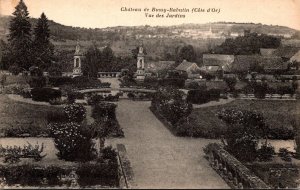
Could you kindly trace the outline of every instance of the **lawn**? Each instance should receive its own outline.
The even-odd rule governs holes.
[[[38,135],[42,133],[46,130],[47,120],[47,111],[56,111],[61,108],[51,106],[35,105],[24,103],[17,102],[8,98],[6,95],[0,95],[0,113],[1,117],[0,124],[0,132],[3,133],[5,129],[13,129],[9,132],[16,132],[21,130],[24,133],[30,133],[30,136],[34,136]],[[12,134],[7,136],[13,136]]]
[[[194,125],[199,127],[203,129],[204,137],[217,138],[222,133],[226,131],[226,125],[215,115],[218,111],[224,108],[234,108],[258,111],[262,113],[264,117],[267,124],[272,128],[287,128],[292,129],[293,124],[300,131],[300,124],[299,126],[300,118],[300,111],[299,113],[300,105],[300,100],[294,101],[275,101],[253,100],[236,100],[232,102],[224,105],[216,106],[194,109],[190,116],[190,120]],[[275,130],[279,133],[282,133],[282,131]]]

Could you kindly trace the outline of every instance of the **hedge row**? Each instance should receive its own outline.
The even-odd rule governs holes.
[[[42,101],[49,102],[50,100],[59,99],[61,98],[62,94],[63,93],[59,90],[50,88],[35,88],[31,90],[32,100],[37,101]]]
[[[212,89],[208,90],[190,90],[188,93],[187,97],[187,101],[194,104],[201,104],[206,103],[210,101],[215,101],[220,99],[220,97],[221,91],[218,89]]]

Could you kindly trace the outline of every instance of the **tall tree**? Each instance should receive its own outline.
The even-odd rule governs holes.
[[[43,12],[37,22],[37,24],[34,29],[34,36],[33,45],[35,61],[34,64],[39,67],[43,70],[47,70],[50,66],[53,59],[54,51],[54,47],[52,43],[50,41],[50,32],[48,23],[48,19],[44,13]]]
[[[89,47],[85,55],[85,63],[83,69],[83,74],[87,76],[96,77],[97,77],[97,73],[99,69],[100,65],[99,64],[101,61],[101,52],[97,47],[95,43],[93,45]]]
[[[112,66],[114,62],[115,58],[113,50],[108,46],[106,47],[102,50],[102,63],[100,67],[100,71],[111,71]]]
[[[194,49],[192,45],[188,45],[183,47],[179,50],[176,60],[177,63],[181,63],[183,60],[187,60],[187,61],[191,62],[195,61],[196,57],[196,55]]]
[[[24,0],[20,0],[19,4],[15,7],[15,11],[13,13],[14,16],[11,21],[10,24],[9,31],[10,29],[9,39],[8,37],[10,47],[11,49],[9,57],[11,58],[11,63],[12,65],[20,67],[26,70],[28,70],[32,63],[32,58],[33,60],[31,53],[32,48],[31,31],[31,25],[29,21],[29,13],[27,9],[27,7],[23,1]]]

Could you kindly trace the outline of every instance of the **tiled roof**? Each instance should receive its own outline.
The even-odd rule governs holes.
[[[234,61],[234,55],[230,55],[216,54],[203,54],[203,65],[206,66],[218,66],[224,70],[225,71],[230,71],[232,64]]]
[[[187,71],[189,67],[190,68],[192,65],[196,64],[197,65],[196,63],[185,61],[187,60],[183,60],[183,62],[178,65],[175,69],[178,70]]]
[[[237,71],[240,72],[245,71],[249,71],[251,65],[254,64],[259,64],[261,57],[262,56],[254,55],[237,55],[236,54],[235,59],[232,65],[232,70],[233,72]]]
[[[293,47],[288,46],[284,47],[279,47],[274,53],[275,56],[284,57],[289,59],[297,53],[300,49],[299,47]]]
[[[172,69],[175,63],[175,61],[160,61],[156,62],[145,62],[145,70],[150,71],[156,72],[160,70],[168,69]]]
[[[288,65],[285,61],[284,63],[281,57],[262,57],[261,62],[260,60],[260,65],[266,70],[282,70],[287,69]]]
[[[267,56],[249,55],[237,55],[235,58],[235,60],[232,66],[232,71],[247,71],[249,70],[251,65],[255,65],[256,64],[260,65],[266,70],[282,70],[287,69],[287,63],[285,62],[283,62],[282,58],[277,56]]]

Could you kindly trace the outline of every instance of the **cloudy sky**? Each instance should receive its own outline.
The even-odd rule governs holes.
[[[220,21],[247,22],[287,26],[296,29],[300,30],[300,0],[24,0],[29,10],[31,17],[38,17],[44,11],[48,18],[64,25],[84,27],[99,28],[114,26],[155,25],[173,25],[185,23],[203,23]],[[151,12],[152,8],[161,9],[178,8],[183,9],[185,8],[191,11],[185,14],[185,18],[151,18],[145,16],[144,8],[149,8],[148,13],[156,15],[158,12]],[[19,0],[0,0],[0,15],[11,15],[15,7]],[[192,8],[201,8],[205,10],[211,8],[220,9],[220,13],[207,12],[195,13],[191,13]],[[121,11],[121,7],[141,9],[141,12],[135,12]],[[174,14],[184,14],[182,13],[171,13]]]

